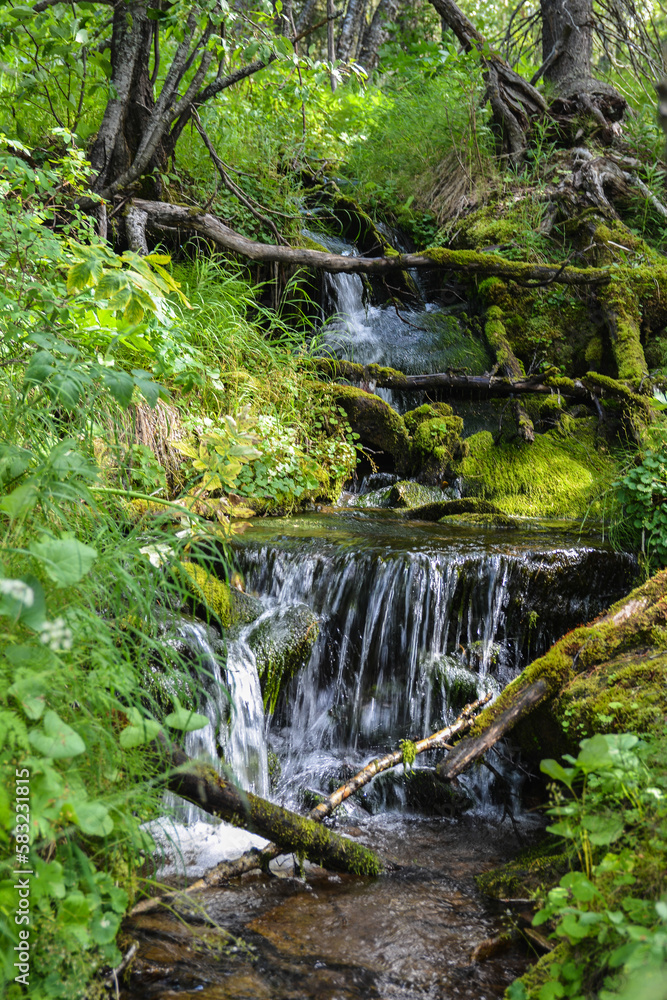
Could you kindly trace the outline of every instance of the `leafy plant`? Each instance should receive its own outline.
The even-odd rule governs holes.
[[[618,502],[622,505],[623,519],[619,527],[622,538],[628,541],[642,552],[649,567],[658,568],[667,565],[667,452],[650,449],[644,453],[642,460],[614,485]]]
[[[547,829],[573,846],[582,869],[568,872],[548,894],[532,923],[553,926],[553,935],[568,947],[553,961],[542,959],[547,974],[541,985],[528,992],[521,979],[507,991],[512,1000],[567,998],[579,1000],[592,994],[606,1000],[629,997],[628,989],[652,978],[655,982],[667,974],[667,899],[665,883],[667,800],[663,745],[645,745],[633,734],[599,735],[581,742],[578,756],[565,756],[566,767],[553,760],[543,760],[541,768],[554,782],[549,813],[555,820]]]

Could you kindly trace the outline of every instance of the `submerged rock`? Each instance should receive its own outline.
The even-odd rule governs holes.
[[[279,695],[285,684],[306,662],[319,633],[319,620],[316,614],[303,603],[276,607],[267,612],[246,632],[245,640],[255,655],[265,708],[270,712],[274,711]]]
[[[487,501],[476,498],[454,499],[443,499],[443,493],[440,498],[413,508],[410,513],[411,519],[435,522],[447,517],[466,515],[502,515],[500,509]]]
[[[443,500],[446,495],[437,487],[424,485],[413,481],[404,480],[396,483],[392,486],[388,494],[388,506],[398,509],[412,509]]]

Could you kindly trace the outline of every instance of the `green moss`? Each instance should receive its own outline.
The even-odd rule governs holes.
[[[421,505],[413,509],[410,516],[415,519],[431,521],[437,521],[446,516],[472,514],[501,515],[501,511],[494,505],[486,501],[475,498],[466,498],[457,500],[441,500]]]
[[[624,275],[615,278],[598,291],[598,298],[605,311],[612,348],[617,367],[619,379],[625,379],[638,383],[649,373],[641,343],[641,310],[639,300]]]
[[[352,429],[358,433],[363,444],[390,454],[394,459],[398,467],[402,467],[409,448],[409,437],[402,417],[379,397],[354,387],[335,385],[335,402],[343,408]]]
[[[569,942],[561,940],[552,951],[542,956],[520,979],[526,990],[527,1000],[538,1000],[541,988],[546,984],[554,981],[551,971],[551,966],[555,963],[563,964],[571,955]],[[510,991],[506,991],[503,997],[508,998]]]
[[[490,432],[483,431],[467,439],[468,453],[461,461],[453,463],[452,470],[464,478],[468,494],[493,501],[503,513],[544,517],[581,517],[589,511],[596,512],[598,499],[618,474],[619,466],[611,456],[596,449],[596,418],[584,418],[577,421],[576,434],[566,438],[552,431],[537,435],[533,444],[515,441],[502,441],[497,446]]]
[[[293,605],[280,609],[260,622],[246,635],[246,640],[255,655],[265,708],[269,712],[273,712],[280,694],[286,684],[307,661],[313,646],[319,634],[319,622],[316,615],[305,605]]]
[[[517,378],[524,374],[523,368],[514,353],[508,339],[503,319],[503,310],[498,306],[491,306],[487,311],[485,320],[484,331],[488,342],[495,354],[498,363],[503,372],[512,378]]]
[[[453,412],[452,407],[445,403],[439,403],[431,404],[427,403],[415,409],[405,413],[403,418],[408,432],[413,435],[419,426],[428,420],[452,416]]]
[[[195,613],[203,605],[206,610],[215,617],[222,626],[226,628],[233,624],[233,618],[231,600],[231,592],[229,586],[216,578],[202,567],[192,562],[183,561],[179,564],[182,571],[181,578],[189,589],[195,608]]]
[[[591,366],[601,364],[603,357],[603,346],[602,337],[598,334],[594,334],[589,341],[585,351],[585,360]]]
[[[440,518],[438,523],[447,524],[472,525],[505,528],[516,528],[520,527],[520,522],[515,519],[503,514],[466,513],[468,514],[448,515]]]
[[[482,892],[495,899],[521,899],[532,898],[534,894],[554,885],[569,869],[569,858],[555,838],[548,836],[535,845],[521,852],[509,862],[500,867],[476,876],[475,881]]]
[[[442,500],[444,494],[439,488],[425,485],[411,481],[404,480],[396,483],[388,490],[387,498],[389,507],[396,509],[402,509],[411,510],[416,508],[421,509],[426,505],[431,505]]]
[[[454,415],[448,416],[443,415],[424,420],[418,424],[412,437],[409,456],[410,469],[421,481],[439,485],[446,480],[448,468],[452,459],[459,458],[468,448],[462,441],[463,419]]]

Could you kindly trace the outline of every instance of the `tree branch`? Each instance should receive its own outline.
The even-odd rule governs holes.
[[[223,248],[259,262],[275,262],[290,265],[312,267],[335,273],[359,273],[382,274],[392,271],[419,268],[439,269],[482,277],[496,276],[516,281],[552,279],[560,284],[577,285],[608,282],[611,278],[604,269],[589,268],[585,269],[569,268],[562,270],[558,267],[506,260],[498,255],[468,251],[455,251],[442,248],[435,248],[419,253],[373,258],[338,255],[315,250],[265,244],[249,239],[231,229],[210,213],[204,213],[200,209],[141,199],[134,199],[134,204],[148,213],[150,226],[189,229],[200,233]]]

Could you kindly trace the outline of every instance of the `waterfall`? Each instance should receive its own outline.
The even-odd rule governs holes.
[[[235,637],[228,639],[226,646],[210,627],[200,622],[181,619],[175,625],[175,636],[191,661],[200,690],[200,700],[197,710],[209,718],[210,725],[201,730],[185,733],[184,750],[190,757],[220,763],[219,750],[240,787],[265,797],[268,791],[268,765],[263,702],[254,654],[244,639],[249,628],[238,629]],[[168,796],[168,805],[188,824],[210,820],[207,814],[193,804],[185,804],[175,796]]]
[[[303,601],[322,618],[322,631],[308,663],[278,708],[272,737],[286,768],[284,779],[294,793],[298,785],[322,786],[340,770],[342,760],[356,760],[405,737],[418,738],[448,723],[465,701],[488,689],[499,690],[532,658],[542,653],[569,628],[594,616],[628,587],[633,561],[599,544],[564,538],[560,544],[516,532],[496,533],[378,518],[372,517],[361,514],[316,515],[256,526],[236,543],[236,557],[249,589],[277,603]]]

